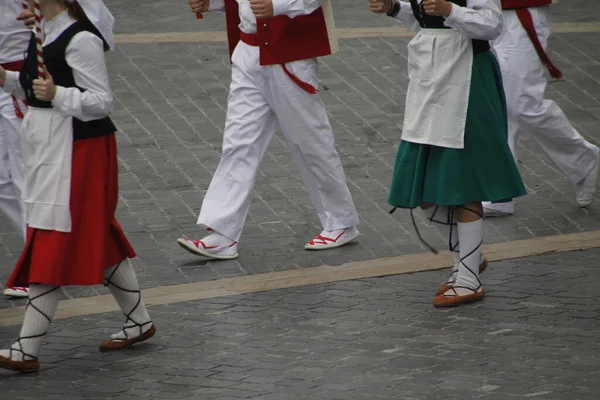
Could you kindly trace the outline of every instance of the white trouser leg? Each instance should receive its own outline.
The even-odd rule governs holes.
[[[359,219],[346,180],[340,158],[336,150],[334,137],[325,108],[318,95],[306,92],[291,80],[280,65],[265,67],[268,89],[265,95],[276,115],[293,157],[313,202],[322,226],[326,230],[342,229],[358,225]],[[287,68],[301,80],[317,88],[318,84],[317,60],[309,59],[286,64]]]
[[[513,124],[519,129],[534,138],[544,152],[557,167],[575,184],[587,176],[597,163],[598,157],[598,148],[585,140],[575,129],[555,102],[543,98],[547,82],[546,72],[529,38],[520,23],[514,11],[508,10],[503,12],[504,22],[503,34],[495,41],[494,46],[501,68],[507,101],[509,124]],[[551,30],[551,26],[549,6],[530,8],[540,40],[545,49]],[[515,139],[509,137],[509,145]]]
[[[25,237],[25,226],[21,196],[23,185],[23,162],[21,154],[20,139],[20,128],[21,120],[16,115],[11,96],[5,93],[0,92],[0,211],[10,222],[23,238]],[[22,104],[22,110],[26,109]]]
[[[230,89],[221,161],[214,175],[204,200],[197,224],[211,228],[232,240],[238,242],[246,217],[249,210],[257,172],[261,161],[276,128],[276,120],[274,114],[261,93],[259,85],[262,85],[261,67],[258,62],[258,49],[246,45],[240,42],[233,55],[232,80]]]
[[[57,307],[60,297],[60,287],[43,284],[30,284],[29,300],[20,334],[18,341],[13,344],[10,349],[0,351],[0,356],[11,359],[14,361],[29,361],[38,357],[40,347],[44,337],[47,333]]]

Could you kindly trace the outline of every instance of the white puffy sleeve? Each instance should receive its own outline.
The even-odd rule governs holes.
[[[401,1],[400,4],[400,10],[398,14],[394,18],[397,22],[403,25],[408,29],[415,32],[421,29],[420,25],[414,16],[410,3]]]
[[[467,7],[462,7],[452,3],[452,11],[445,21],[445,25],[462,33],[466,36],[472,39],[488,40],[494,40],[500,35],[502,28],[502,13],[500,0],[467,0]]]
[[[106,117],[112,112],[114,100],[110,87],[104,54],[103,41],[97,36],[89,32],[80,32],[73,37],[66,50],[66,62],[72,68],[75,84],[85,91],[81,91],[77,88],[68,88],[57,86],[56,96],[52,101],[53,107],[66,116],[71,116],[84,121],[90,121]]]

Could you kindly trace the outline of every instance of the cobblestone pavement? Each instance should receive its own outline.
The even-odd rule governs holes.
[[[266,272],[371,259],[426,251],[414,234],[407,212],[388,215],[387,194],[400,131],[407,80],[405,68],[407,38],[343,39],[340,54],[323,58],[321,63],[322,97],[328,109],[347,176],[361,219],[361,238],[358,244],[326,252],[310,253],[303,250],[303,243],[320,231],[318,220],[283,140],[279,136],[274,139],[262,164],[250,213],[241,241],[239,261],[209,262],[191,255],[179,248],[174,241],[183,233],[197,238],[204,234],[195,225],[202,199],[219,159],[230,71],[225,43],[122,44],[110,57],[112,85],[118,100],[117,109],[113,115],[119,129],[119,143],[121,200],[118,217],[139,255],[135,262],[143,288]],[[574,202],[574,189],[532,142],[525,138],[519,161],[530,194],[517,202],[518,212],[514,217],[489,221],[486,237],[489,243],[598,229],[599,206],[597,201],[586,210],[579,209]],[[558,101],[566,113],[585,136],[595,143],[599,143],[600,87],[600,34],[592,32],[556,34],[551,41],[551,55],[568,79],[549,85],[548,96]],[[118,18],[118,33],[177,32],[224,29],[224,17],[213,14],[198,22],[187,10],[186,2],[148,1],[142,10],[135,2],[110,0],[109,5]],[[370,15],[364,3],[345,0],[336,5],[338,27],[392,26],[388,18]],[[560,2],[555,8],[556,22],[598,21],[600,14],[592,0]],[[0,226],[0,281],[5,281],[23,245],[7,225]],[[86,296],[106,292],[96,288],[69,288],[66,296]],[[423,235],[439,247],[444,245],[436,229],[424,227]],[[22,303],[0,299],[0,309]]]
[[[487,295],[482,303],[439,311],[431,306],[432,292],[445,275],[439,271],[319,285],[150,308],[158,330],[157,336],[147,343],[120,353],[98,353],[96,345],[122,323],[122,317],[115,313],[55,321],[41,353],[42,372],[24,377],[0,371],[0,391],[2,399],[156,399],[351,400],[387,399],[418,400],[463,399],[500,400],[597,400],[600,387],[600,330],[598,293],[600,249],[495,263],[482,275]],[[7,345],[18,333],[18,327],[0,328],[0,343]]]

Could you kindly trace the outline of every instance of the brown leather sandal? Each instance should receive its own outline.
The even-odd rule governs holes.
[[[452,286],[447,283],[443,283],[436,291],[434,296],[438,296],[448,291]],[[484,257],[479,267],[479,272],[480,274],[485,271],[488,265],[488,260]]]
[[[156,331],[155,325],[150,321],[145,324],[139,325],[141,331],[142,327],[148,324],[153,324],[147,331],[142,333],[138,336],[131,338],[128,337],[124,339],[112,339],[106,340],[100,343],[99,347],[100,351],[114,351],[126,349],[133,346],[134,344],[143,342],[149,339],[155,335]],[[124,329],[131,328],[129,327],[125,327]]]
[[[476,289],[472,289],[467,287],[459,286],[455,286],[451,287],[448,291],[438,296],[434,297],[433,304],[436,307],[452,307],[460,305],[475,302],[484,299],[485,293],[481,285]],[[460,295],[456,289],[465,289],[473,293]]]
[[[10,347],[10,354],[9,358],[4,357],[0,355],[0,368],[2,368],[14,371],[23,373],[32,372],[36,372],[40,370],[40,365],[37,357],[32,356],[25,353],[21,350]],[[12,353],[13,351],[21,353],[23,356],[23,358],[29,357],[31,360],[18,361],[12,360]]]

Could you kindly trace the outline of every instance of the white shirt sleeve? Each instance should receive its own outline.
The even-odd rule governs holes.
[[[97,36],[89,32],[80,32],[73,37],[66,50],[66,62],[72,68],[75,84],[86,91],[81,91],[77,88],[68,88],[57,86],[56,95],[52,102],[53,106],[65,116],[71,116],[84,121],[90,121],[106,117],[112,112],[114,100],[110,87],[104,54],[103,41]]]
[[[210,0],[209,4],[209,8],[208,10],[209,12],[214,11],[224,11],[225,9],[225,5],[224,0]]]
[[[20,84],[19,79],[19,72],[13,71],[6,71],[6,78],[5,87],[1,88],[4,92],[12,94],[20,99],[26,99],[25,93]]]
[[[394,18],[398,23],[404,25],[408,29],[415,32],[421,29],[420,25],[414,16],[410,3],[401,1],[400,4],[400,10],[398,14]]]
[[[272,0],[273,4],[274,16],[282,15],[286,15],[291,18],[294,18],[298,16],[310,14],[315,11],[325,3],[325,0]]]
[[[445,21],[445,25],[462,33],[466,36],[472,39],[488,40],[494,40],[500,35],[502,28],[502,14],[500,0],[467,0],[467,7],[462,7],[452,3],[452,11]]]

